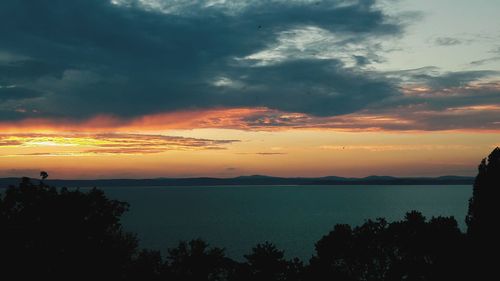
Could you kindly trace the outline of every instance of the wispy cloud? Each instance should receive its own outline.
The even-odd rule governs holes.
[[[474,61],[470,62],[471,65],[476,66],[482,66],[482,65],[498,61],[500,61],[500,56],[495,56],[497,57],[492,57],[484,59]]]
[[[319,147],[320,149],[327,150],[346,151],[359,150],[363,150],[373,152],[401,151],[419,151],[448,150],[461,150],[474,148],[474,146],[460,145],[437,145],[423,144],[421,145],[324,145]]]
[[[434,40],[434,41],[436,45],[443,46],[451,46],[458,45],[463,43],[463,40],[459,39],[460,38],[448,37],[439,37]]]
[[[285,155],[289,153],[283,152],[254,152],[250,153],[242,152],[241,153],[237,153],[237,154],[244,155],[255,155],[268,156],[281,155]]]
[[[174,150],[190,150],[223,149],[228,145],[238,140],[216,140],[157,135],[131,134],[83,134],[32,134],[0,135],[0,147],[29,148],[35,147],[40,150],[51,148],[47,151],[33,152],[21,152],[8,155],[29,156],[66,156],[85,155],[108,154],[144,154],[159,153]]]

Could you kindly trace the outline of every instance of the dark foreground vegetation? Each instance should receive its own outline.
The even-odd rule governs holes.
[[[155,250],[140,250],[135,235],[123,231],[119,219],[128,207],[127,203],[107,199],[103,192],[97,189],[84,193],[77,190],[57,189],[43,183],[35,184],[26,178],[16,187],[10,186],[0,198],[0,280],[230,280],[270,280],[347,280],[489,280],[497,262],[497,257],[488,255],[497,253],[498,223],[496,192],[500,186],[500,149],[496,148],[480,165],[466,220],[469,230],[462,234],[454,217],[440,217],[427,219],[416,211],[408,212],[403,220],[389,223],[383,219],[369,220],[360,226],[338,225],[316,243],[314,256],[308,261],[292,260],[285,259],[284,252],[267,242],[255,246],[245,257],[245,262],[237,262],[225,256],[223,249],[209,246],[202,239],[183,242],[163,253]]]

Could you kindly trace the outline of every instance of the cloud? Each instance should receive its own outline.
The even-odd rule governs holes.
[[[168,129],[179,129],[214,128],[256,131],[271,131],[297,129],[328,129],[344,131],[401,131],[462,130],[469,131],[473,130],[500,131],[500,105],[497,100],[500,93],[500,83],[468,83],[461,87],[433,89],[425,85],[416,84],[407,86],[403,89],[404,95],[357,112],[338,116],[315,116],[299,112],[293,113],[261,107],[257,108],[244,108],[183,111],[145,116],[129,119],[119,119],[102,117],[81,122],[76,122],[69,120],[63,122],[47,119],[34,119],[25,121],[5,122],[0,122],[0,130],[6,134],[17,134],[28,131],[54,132],[56,134],[66,131],[73,132],[77,131],[92,134],[101,134],[111,131],[120,132],[141,131],[145,133]]]
[[[459,45],[463,43],[464,42],[460,39],[451,37],[439,37],[434,40],[434,43],[439,46],[450,46]]]
[[[423,144],[421,145],[324,145],[319,147],[320,149],[325,150],[332,150],[339,151],[348,150],[346,151],[355,150],[363,150],[373,152],[400,151],[422,151],[427,150],[431,151],[436,150],[457,150],[462,151],[468,149],[475,148],[471,145],[435,145]]]
[[[302,26],[277,33],[277,40],[264,49],[246,56],[238,59],[255,66],[263,66],[270,65],[292,60],[308,59],[325,60],[338,60],[345,67],[354,67],[380,61],[380,57],[376,54],[382,50],[380,39],[376,36],[371,37],[367,36],[360,37],[356,34],[348,33],[337,33],[321,28],[314,26]]]
[[[254,153],[238,153],[236,154],[245,155],[256,155],[267,156],[284,155],[288,154],[289,153],[279,152],[258,152]]]
[[[0,147],[11,146],[18,146],[23,144],[23,142],[18,140],[5,139],[1,139],[3,140],[0,140]]]
[[[0,170],[0,177],[23,177],[27,176],[35,178],[39,177],[40,171],[40,169],[7,169],[5,170]]]
[[[497,71],[467,71],[440,73],[435,69],[430,68],[426,69],[419,69],[408,72],[403,72],[404,80],[400,85],[403,94],[392,99],[384,101],[381,106],[394,105],[399,102],[400,105],[419,104],[425,103],[431,109],[438,110],[458,106],[488,104],[497,103],[499,91],[499,83],[496,79],[500,73]]]
[[[384,4],[374,0],[276,1],[239,0],[234,1],[98,0],[53,1],[5,0],[0,2],[0,30],[2,37],[0,47],[0,129],[17,133],[26,129],[48,131],[56,130],[101,133],[119,128],[122,133],[131,128],[145,130],[172,128],[234,128],[248,130],[272,130],[298,128],[327,128],[345,130],[379,130],[498,129],[497,110],[475,110],[469,108],[498,104],[498,72],[485,70],[475,71],[444,72],[434,67],[386,72],[376,71],[372,65],[384,61],[385,43],[402,37],[406,23],[401,14],[388,15],[379,7]],[[468,39],[437,37],[434,43],[444,45],[468,43]],[[483,60],[471,64],[482,65],[489,61]],[[109,147],[109,153],[119,152]],[[128,152],[138,152],[131,147]]]
[[[224,149],[224,146],[239,141],[237,140],[217,140],[159,135],[107,133],[109,134],[94,134],[68,133],[66,134],[18,134],[0,135],[0,147],[13,147],[17,149],[37,148],[37,152],[18,152],[2,156],[65,156],[107,154],[146,154],[159,153],[174,150],[201,150]]]
[[[4,51],[0,51],[0,65],[4,65],[23,60],[27,59],[26,58],[26,57],[18,55],[8,52]]]
[[[0,44],[2,59],[0,66],[0,83],[42,93],[40,99],[23,101],[24,112],[17,112],[14,104],[0,108],[0,119],[9,120],[41,117],[87,119],[99,115],[109,115],[125,118],[196,108],[266,107],[278,110],[298,112],[321,116],[344,114],[359,110],[374,102],[397,94],[397,90],[385,79],[361,68],[380,59],[380,42],[401,35],[404,27],[398,18],[386,15],[373,0],[345,1],[152,1],[125,0],[107,1],[99,0],[51,1],[5,0],[0,3],[0,28],[3,38]],[[269,60],[269,54],[280,59]]]
[[[0,86],[0,101],[18,100],[22,100],[35,98],[40,96],[43,94],[42,93],[35,90],[28,89],[20,87],[14,86]]]
[[[485,64],[493,62],[500,61],[500,56],[496,56],[498,57],[493,57],[480,60],[478,60],[470,62],[471,65],[476,66],[481,66]]]
[[[490,78],[496,78],[500,75],[500,71],[482,70],[444,72],[436,67],[428,66],[430,67],[426,67],[415,69],[401,70],[389,72],[386,72],[387,77],[395,78],[397,83],[401,85],[424,85],[433,89],[434,90],[440,90],[452,87],[463,87],[468,84]]]

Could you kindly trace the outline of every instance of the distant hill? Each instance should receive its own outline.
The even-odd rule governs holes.
[[[427,177],[406,177],[376,176],[370,176],[362,178],[348,178],[333,176],[310,178],[301,177],[291,178],[276,177],[257,175],[251,176],[242,176],[231,178],[212,178],[208,177],[188,178],[167,178],[145,179],[107,179],[85,180],[63,180],[53,179],[44,181],[49,185],[63,187],[61,186],[74,187],[95,187],[130,186],[203,186],[234,185],[472,185],[475,177],[455,176]],[[16,185],[20,182],[20,178],[0,178],[0,187],[6,187],[10,185]],[[36,183],[40,179],[33,179]]]

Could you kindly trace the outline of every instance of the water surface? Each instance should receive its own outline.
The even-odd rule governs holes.
[[[226,248],[226,253],[233,258],[240,259],[257,243],[267,241],[273,242],[286,252],[287,257],[297,256],[306,260],[313,254],[315,242],[330,231],[336,223],[347,223],[353,225],[359,225],[369,218],[383,217],[390,221],[402,219],[407,211],[418,210],[429,218],[433,216],[454,216],[463,229],[468,201],[472,194],[472,188],[468,186],[219,186],[217,187],[111,187],[102,189],[112,198],[126,201],[131,204],[130,211],[125,214],[122,221],[126,230],[137,233],[142,247],[162,250],[165,254],[167,248],[174,246],[181,240],[202,238],[212,245]]]

